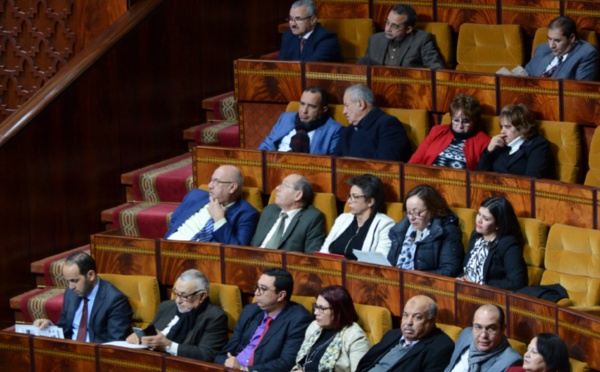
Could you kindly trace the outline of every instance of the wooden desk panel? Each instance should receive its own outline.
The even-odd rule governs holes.
[[[451,207],[467,207],[467,172],[463,170],[441,167],[430,166],[410,164],[403,164],[404,183],[402,201],[406,194],[415,187],[422,184],[426,184],[430,185],[440,192]]]
[[[96,371],[96,349],[99,344],[73,341],[71,340],[55,339],[43,337],[33,337],[33,348],[35,371],[43,372],[52,371]]]
[[[562,183],[540,180],[535,181],[535,217],[545,222],[550,226],[557,223],[586,228],[596,228],[597,220],[594,203],[597,191],[593,188],[580,185]]]
[[[455,33],[459,32],[460,25],[464,23],[491,24],[497,24],[496,0],[478,0],[476,3],[471,0],[437,0],[438,22],[447,22],[452,26]]]
[[[434,95],[432,81],[434,77],[432,70],[426,69],[375,66],[371,68],[371,87],[379,107],[388,107],[408,109],[424,109],[429,111],[433,111],[434,107],[433,99]]]
[[[194,183],[197,188],[202,184],[207,184],[211,178],[214,171],[221,165],[230,164],[239,168],[244,176],[244,186],[249,187],[256,187],[264,193],[263,182],[262,151],[258,150],[235,149],[229,148],[201,146],[193,148],[193,165]]]
[[[91,253],[95,260],[98,272],[101,273],[135,275],[145,275],[158,277],[158,271],[156,258],[158,249],[157,240],[153,239],[96,234],[91,236]]]
[[[396,3],[385,0],[372,0],[373,6],[373,20],[376,22],[378,30],[385,30],[385,22],[390,11]],[[415,9],[418,17],[418,22],[434,22],[434,1],[415,1],[406,3]]]
[[[297,173],[305,176],[311,182],[314,192],[333,193],[334,188],[333,184],[332,175],[333,158],[331,156],[294,153],[274,152],[266,152],[265,170],[266,174],[266,181],[264,193],[270,193],[281,183],[284,178],[290,174]]]
[[[192,359],[173,356],[164,357],[165,371],[172,372],[183,371],[206,372],[225,371],[229,370],[223,366],[218,365],[204,362],[197,361]]]
[[[286,260],[286,268],[292,275],[294,279],[294,294],[297,295],[317,297],[319,291],[326,286],[335,285],[344,285],[343,280],[343,261],[340,259],[321,256],[309,255],[293,252],[289,252],[285,254]]]
[[[576,359],[586,361],[590,367],[596,370],[600,370],[600,358],[597,357],[600,355],[600,321],[597,317],[566,308],[558,307],[558,334],[566,343],[569,349],[570,356]]]
[[[564,120],[574,122],[581,124],[593,125],[595,126],[600,124],[600,82],[579,81],[571,80],[565,80],[563,83],[563,102]]]
[[[291,101],[299,101],[302,91],[301,63],[292,61],[250,60],[241,59],[234,61],[235,87],[235,97],[239,102],[252,101],[257,102],[282,103],[286,104]]]
[[[32,339],[33,336],[0,330],[0,359],[2,368],[7,368],[8,371],[31,371],[31,365],[32,353],[31,346],[33,342]]]
[[[334,159],[335,163],[335,180],[336,184],[335,191],[336,198],[341,201],[346,201],[350,191],[350,187],[347,182],[353,177],[364,174],[371,174],[380,178],[384,186],[385,196],[387,202],[400,202],[400,191],[401,187],[400,170],[401,163],[388,161],[367,160],[355,158],[349,158],[339,157]]]
[[[479,73],[466,73],[457,71],[443,70],[438,70],[435,72],[436,88],[436,105],[434,111],[441,113],[449,112],[451,102],[458,94],[462,93],[473,96],[478,99],[482,107],[482,115],[498,115],[497,100],[496,79],[495,75]]]
[[[464,328],[472,326],[472,322],[475,312],[481,305],[488,304],[493,304],[497,305],[503,309],[506,316],[507,310],[507,297],[508,291],[488,286],[484,286],[462,281],[455,281],[456,305],[456,321],[455,325]],[[509,333],[507,337],[512,337]]]
[[[98,345],[98,360],[99,370],[103,371],[120,372],[133,372],[138,371],[142,372],[152,371],[159,372],[163,370],[163,365],[162,360],[164,353],[154,351],[123,348],[111,346]]]
[[[354,261],[346,261],[346,273],[345,277],[346,281],[345,287],[350,293],[354,303],[358,303],[383,307],[388,309],[393,316],[401,317],[403,305],[401,294],[401,270],[393,267],[383,267],[376,265]]]
[[[524,30],[527,37],[532,38],[538,28],[546,28],[552,19],[557,18],[560,14],[560,2],[555,0],[538,0],[535,2],[520,0],[501,0],[501,14],[502,24],[519,24]]]
[[[353,0],[341,1],[339,0],[333,1],[321,0],[323,1],[315,0],[314,2],[317,7],[319,18],[328,19],[336,19],[340,18],[344,19],[361,18],[370,18],[369,11],[369,0]]]
[[[257,149],[262,142],[271,131],[281,114],[286,111],[287,104],[280,103],[278,104],[268,103],[238,102],[239,118],[240,146],[249,149]]]
[[[438,308],[438,313],[437,322],[445,324],[455,324],[456,315],[455,292],[455,278],[432,275],[417,271],[407,271],[402,271],[403,293],[404,302],[406,302],[412,297],[418,295],[427,295],[436,301]]]
[[[504,174],[499,174],[488,172],[469,172],[470,196],[470,208],[478,210],[482,202],[487,198],[493,196],[501,196],[507,199],[511,204],[516,213],[517,217],[533,217],[532,202],[532,192],[534,179]]]
[[[508,322],[510,328],[509,333],[512,338],[528,344],[530,340],[538,334],[543,332],[556,333],[557,329],[557,310],[556,305],[557,304],[522,295],[518,296],[513,294],[508,296],[509,305]]]
[[[559,80],[555,79],[528,77],[519,77],[499,76],[500,100],[500,105],[499,110],[509,104],[526,104],[537,119],[541,120],[560,121],[560,102],[559,97],[560,93],[559,86]]]
[[[178,278],[180,274],[189,269],[197,269],[204,273],[207,277],[210,283],[222,283],[223,278],[221,268],[221,251],[219,243],[208,243],[188,242],[161,240],[159,249],[161,273],[159,280],[162,284],[172,286]]]
[[[570,17],[575,21],[578,30],[586,29],[589,30],[595,30],[598,34],[600,31],[600,5],[597,1],[581,0],[562,0],[561,2],[564,6],[564,15]]]
[[[254,287],[265,270],[272,268],[283,268],[283,259],[284,251],[278,250],[267,250],[260,248],[253,248],[238,246],[224,246],[223,250],[224,254],[224,271],[225,284],[237,285],[242,293],[249,294],[254,294]]]
[[[367,66],[361,65],[325,63],[319,63],[314,62],[305,64],[305,85],[308,86],[316,85],[321,87],[329,93],[329,100],[330,104],[343,104],[343,96],[346,88],[353,85],[358,84],[367,85]]]

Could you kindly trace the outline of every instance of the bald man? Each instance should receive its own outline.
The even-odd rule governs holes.
[[[243,177],[241,171],[233,165],[223,165],[216,169],[208,183],[209,192],[199,189],[195,189],[189,192],[180,205],[172,214],[169,231],[165,234],[165,239],[207,242],[217,242],[226,244],[249,245],[257,225],[258,219],[258,211],[241,197],[243,182]]]
[[[521,365],[522,361],[521,355],[510,346],[504,333],[505,329],[505,317],[503,309],[490,303],[479,307],[475,313],[473,320],[473,327],[465,328],[461,333],[457,341],[450,363],[444,371],[449,372],[484,371],[489,372],[502,372],[512,366]]]
[[[436,326],[437,306],[434,300],[427,296],[417,295],[408,300],[404,308],[401,323],[401,329],[390,330],[378,344],[374,345],[361,360],[356,372],[417,371],[443,371],[450,359],[454,345],[453,340]]]

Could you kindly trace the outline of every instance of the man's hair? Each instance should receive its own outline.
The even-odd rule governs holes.
[[[314,198],[314,194],[312,186],[310,182],[305,176],[299,175],[299,178],[294,185],[294,189],[297,190],[302,191],[302,196],[301,200],[303,207],[307,207],[312,204]]]
[[[505,326],[505,314],[503,309],[499,306],[495,304],[484,304],[479,307],[476,312],[482,309],[486,308],[488,309],[493,308],[497,310],[499,319],[498,320],[501,327],[504,328]]]
[[[435,320],[437,317],[438,309],[437,305],[435,301],[432,301],[429,307],[427,314],[427,319],[430,320]]]
[[[276,268],[264,270],[263,274],[275,278],[274,285],[277,293],[286,290],[286,295],[285,300],[289,302],[293,292],[294,282],[292,275],[287,271],[282,269]]]
[[[329,102],[329,96],[328,94],[322,87],[313,85],[306,88],[303,92],[309,92],[314,94],[317,93],[319,94],[321,98],[321,102],[320,103],[321,107],[325,107],[328,106]]]
[[[403,15],[403,14],[407,16],[407,19],[405,23],[405,27],[413,27],[416,23],[417,18],[417,14],[416,12],[411,6],[403,4],[399,4],[391,8],[393,12],[399,15]]]
[[[547,29],[560,29],[564,37],[570,38],[573,34],[577,40],[577,30],[575,22],[571,18],[564,16],[560,16],[553,19],[549,24]]]
[[[317,9],[313,1],[311,0],[297,0],[292,4],[291,8],[296,8],[301,6],[305,6],[306,8],[306,16],[317,16]]]
[[[210,283],[207,277],[200,271],[196,269],[190,269],[185,271],[180,275],[178,279],[185,282],[192,281],[196,283],[195,287],[195,291],[206,291],[208,294]]]
[[[97,273],[96,265],[94,260],[91,256],[84,252],[78,251],[80,252],[75,252],[69,255],[65,260],[65,264],[73,264],[77,265],[81,275],[86,275],[91,270]]]
[[[367,105],[372,107],[375,106],[375,97],[371,89],[364,85],[360,84],[356,84],[351,86],[347,88],[345,92],[349,94],[352,101],[356,102],[360,100],[364,101]]]

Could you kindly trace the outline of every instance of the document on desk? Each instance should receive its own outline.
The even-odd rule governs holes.
[[[385,266],[391,266],[386,256],[379,252],[366,252],[359,250],[353,250],[354,255],[356,256],[358,261],[363,262]]]
[[[134,349],[148,349],[148,346],[143,345],[139,344],[133,344],[129,343],[126,341],[111,341],[113,342],[109,342],[102,344],[105,345],[116,346]]]
[[[42,336],[54,338],[64,339],[63,329],[57,326],[52,325],[42,330],[33,325],[27,324],[15,324],[15,332],[18,333],[29,334],[38,336]]]

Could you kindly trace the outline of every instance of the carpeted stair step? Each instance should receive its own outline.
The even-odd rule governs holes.
[[[107,225],[107,230],[118,229],[122,235],[127,236],[148,238],[150,239],[163,238],[167,231],[169,226],[171,215],[180,203],[163,203],[141,202],[130,202],[101,212],[101,220]]]

